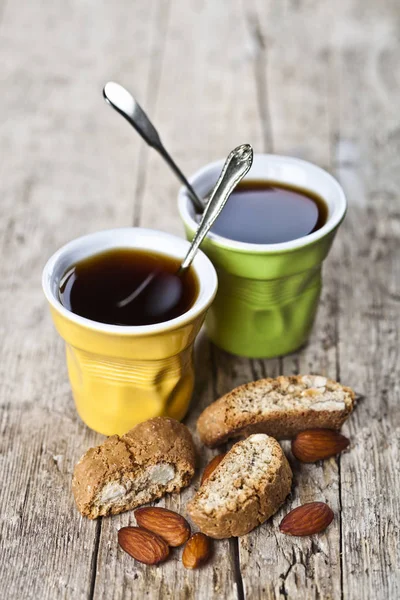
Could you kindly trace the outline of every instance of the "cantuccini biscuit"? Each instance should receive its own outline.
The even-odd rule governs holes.
[[[197,427],[202,442],[210,447],[215,447],[230,438],[248,435],[252,433],[265,433],[279,439],[290,439],[302,430],[317,428],[339,429],[353,409],[355,395],[351,389],[323,376],[307,375],[262,379],[236,388],[207,407],[198,418]]]
[[[224,538],[244,535],[269,518],[278,510],[290,491],[292,480],[292,472],[288,462],[278,442],[265,434],[254,434],[234,445],[207,479],[187,506],[187,512],[202,532],[214,538]]]
[[[171,418],[158,417],[141,423],[121,437],[115,435],[109,438],[101,445],[88,450],[77,464],[74,471],[72,487],[77,507],[82,514],[92,519],[102,516],[116,514],[162,497],[166,492],[176,492],[190,483],[195,469],[195,453],[191,434],[186,426]]]

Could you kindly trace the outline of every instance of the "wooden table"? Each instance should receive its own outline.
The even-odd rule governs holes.
[[[319,0],[158,0],[0,1],[1,113],[0,201],[1,205],[1,428],[0,595],[2,599],[207,599],[398,599],[400,595],[399,349],[400,263],[398,254],[400,230],[400,4],[395,0],[339,0],[330,3]],[[133,561],[117,547],[116,530],[134,521],[131,513],[94,522],[79,517],[70,488],[73,466],[84,451],[104,438],[85,427],[76,414],[67,378],[63,344],[53,328],[39,280],[45,260],[66,241],[91,231],[133,224],[183,234],[176,210],[177,182],[166,166],[102,100],[102,85],[111,78],[131,88],[158,126],[167,145],[186,173],[227,154],[237,144],[250,141],[256,150],[304,157],[331,171],[345,188],[351,206],[324,269],[324,288],[317,321],[308,346],[296,354],[269,361],[237,359],[212,346],[203,333],[197,345],[197,383],[187,423],[193,432],[198,413],[215,398],[239,384],[268,375],[315,372],[325,374],[355,388],[359,396],[358,408],[343,430],[351,439],[351,450],[340,457],[313,465],[294,464],[295,484],[291,498],[272,520],[243,538],[216,542],[213,561],[200,571],[185,571],[178,551],[160,568],[148,568]],[[278,532],[278,523],[290,507],[312,500],[326,500],[335,512],[335,521],[323,535],[303,539],[286,537]],[[163,505],[183,512],[194,487],[164,500]],[[214,453],[202,451],[203,464]]]

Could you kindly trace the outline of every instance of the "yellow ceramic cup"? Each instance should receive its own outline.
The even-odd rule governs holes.
[[[210,260],[199,250],[192,264],[199,282],[199,292],[193,306],[181,316],[159,324],[142,326],[121,326],[99,323],[77,315],[68,310],[60,303],[58,295],[60,280],[67,269],[80,260],[112,248],[139,248],[183,259],[189,245],[187,241],[163,232],[139,228],[124,228],[98,232],[76,239],[62,248],[52,256],[44,268],[42,281],[44,290],[57,331],[65,341],[69,376],[77,410],[83,421],[91,428],[105,435],[122,434],[140,422],[162,414],[181,420],[187,412],[194,385],[193,344],[204,320],[206,312],[215,297],[217,286],[216,272]]]

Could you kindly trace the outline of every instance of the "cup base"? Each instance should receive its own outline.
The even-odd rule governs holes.
[[[179,405],[170,409],[165,412],[153,412],[145,413],[135,412],[134,416],[131,415],[124,418],[117,417],[111,420],[104,419],[101,414],[95,413],[88,414],[84,403],[80,397],[73,394],[76,409],[80,418],[85,425],[97,433],[107,436],[117,435],[121,436],[125,434],[140,423],[149,419],[160,416],[165,417],[169,417],[181,421],[187,414],[189,407],[192,390],[188,390],[188,395],[184,398],[179,398]]]
[[[265,350],[249,350],[247,353],[242,346],[235,348],[228,344],[225,348],[218,340],[214,340],[211,336],[209,336],[212,343],[221,350],[222,350],[234,356],[251,359],[268,359],[279,358],[294,353],[307,345],[308,341],[308,337],[304,340],[297,344],[291,345],[293,346],[288,345],[282,348],[280,352]]]
[[[70,381],[76,408],[81,419],[87,426],[97,432],[108,436],[116,434],[122,435],[140,423],[154,417],[165,416],[180,420],[184,417],[188,409],[194,386],[193,349],[192,344],[178,355],[161,360],[143,361],[111,357],[89,353],[67,345],[67,362]]]

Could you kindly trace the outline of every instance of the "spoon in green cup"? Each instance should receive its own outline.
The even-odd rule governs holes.
[[[202,216],[197,230],[186,255],[176,273],[161,273],[156,270],[147,277],[130,295],[118,302],[118,309],[130,306],[139,299],[140,303],[146,305],[149,316],[155,318],[170,311],[178,304],[183,292],[183,282],[185,274],[188,270],[202,242],[221,212],[234,188],[243,178],[251,167],[253,159],[253,150],[249,144],[244,144],[235,148],[228,156]]]

